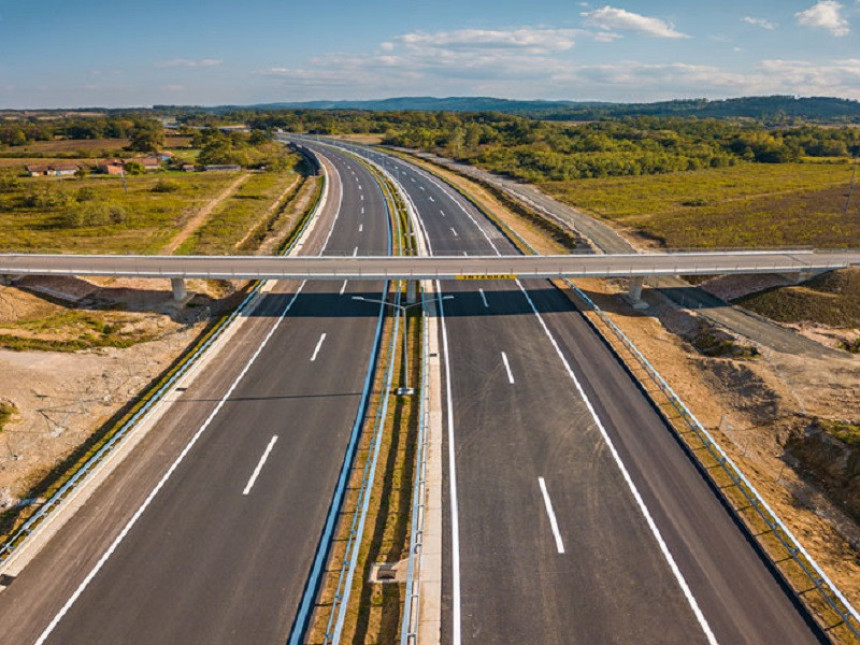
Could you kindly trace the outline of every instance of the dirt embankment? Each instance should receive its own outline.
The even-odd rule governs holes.
[[[18,504],[39,502],[25,499],[29,489],[127,403],[134,400],[147,383],[163,371],[201,333],[210,317],[229,304],[238,286],[223,282],[191,281],[188,288],[196,294],[183,307],[173,301],[169,285],[146,280],[53,278],[26,278],[20,286],[0,286],[0,335],[6,348],[0,350],[0,398],[13,403],[17,411],[0,430],[0,512]],[[23,341],[22,352],[7,348],[19,346]],[[60,351],[44,351],[53,346]]]

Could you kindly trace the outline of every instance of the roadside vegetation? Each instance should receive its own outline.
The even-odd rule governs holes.
[[[737,299],[735,303],[771,319],[786,323],[796,323],[809,322],[840,329],[860,329],[860,268],[823,274],[800,285],[773,288]],[[846,349],[851,350],[851,342]]]
[[[146,324],[141,324],[140,315],[130,314],[117,311],[69,309],[56,306],[54,311],[47,315],[0,323],[0,347],[17,351],[26,351],[30,350],[67,352],[104,347],[127,347],[153,339],[161,332]]]
[[[258,173],[253,175],[237,189],[235,193],[219,205],[206,222],[185,241],[177,250],[177,254],[184,255],[198,254],[211,255],[235,253],[239,245],[271,214],[276,203],[280,204],[299,180],[299,175],[292,173]],[[292,161],[296,164],[300,163],[297,157]]]
[[[14,416],[19,412],[15,404],[9,401],[0,401],[0,433],[4,430],[6,424],[11,421]]]
[[[167,243],[186,219],[222,191],[232,180],[231,175],[223,173],[166,173],[125,177],[91,175],[82,179],[72,178],[19,177],[15,172],[0,173],[0,252],[155,253]]]

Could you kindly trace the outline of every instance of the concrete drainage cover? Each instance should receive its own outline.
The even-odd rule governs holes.
[[[373,564],[369,578],[370,583],[384,584],[393,583],[404,583],[406,579],[408,560],[404,560],[395,563],[387,562],[378,562]]]

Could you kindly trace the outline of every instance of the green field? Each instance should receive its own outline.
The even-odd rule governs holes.
[[[671,248],[707,247],[712,248],[793,246],[802,245],[833,247],[860,246],[860,190],[855,190],[848,212],[844,211],[852,169],[850,163],[806,163],[760,164],[744,163],[733,167],[657,175],[586,179],[542,183],[542,188],[560,200],[626,228],[630,228]]]
[[[208,219],[206,223],[177,249],[177,254],[184,255],[198,254],[205,255],[213,255],[237,253],[236,246],[255,226],[266,214],[268,210],[288,186],[298,179],[295,174],[285,173],[260,173],[252,176],[228,199],[224,201]]]
[[[174,236],[185,220],[225,189],[235,178],[233,174],[161,172],[153,175],[127,177],[127,193],[123,187],[122,179],[115,176],[89,176],[83,179],[23,178],[0,180],[0,252],[157,253]],[[91,225],[70,226],[65,217],[71,212],[102,209],[115,206],[122,215],[106,222],[97,220]],[[157,192],[156,185],[167,180],[176,188],[171,192]]]

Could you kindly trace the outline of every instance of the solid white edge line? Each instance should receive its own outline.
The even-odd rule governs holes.
[[[140,518],[169,479],[208,427],[259,356],[284,319],[306,283],[303,281],[292,298],[281,313],[279,317],[258,348],[248,361],[240,373],[233,382],[228,390],[204,422],[127,523],[69,599],[55,616],[36,641],[34,645],[43,645],[52,632],[91,582]]]
[[[518,285],[564,366],[597,426],[604,440],[650,529],[663,555],[683,592],[709,643],[717,645],[717,640],[661,534],[644,501],[614,445],[611,438],[601,422],[588,397],[559,346],[533,302],[526,289],[522,286],[521,282],[517,280]]]
[[[501,354],[505,369],[507,373],[507,377],[510,384],[515,384],[515,382],[510,366],[506,352],[502,351]]]
[[[315,362],[316,359],[327,334],[326,333],[322,333],[310,359],[310,362]]]
[[[273,435],[258,463],[247,483],[243,491],[242,496],[248,496],[266,461],[272,449],[278,438],[278,435]]]
[[[565,550],[557,522],[557,520],[547,489],[544,478],[542,477],[538,477],[539,484],[543,497],[547,513],[555,540],[557,550],[559,554],[564,554]]]
[[[482,300],[485,308],[489,308],[488,302],[484,291],[482,288],[479,288],[479,293]]]
[[[450,363],[447,330],[444,314],[444,309],[441,301],[442,293],[440,284],[437,280],[437,290],[440,299],[439,306],[439,318],[441,323],[442,341],[444,351],[446,400],[448,433],[449,491],[449,503],[451,507],[451,537],[452,595],[452,645],[461,645],[461,592],[460,569],[459,528],[459,516],[457,490],[457,479],[455,445],[455,433]]]

